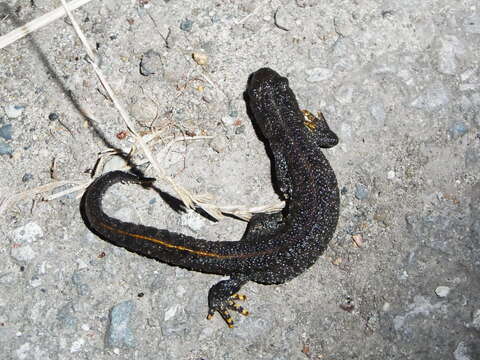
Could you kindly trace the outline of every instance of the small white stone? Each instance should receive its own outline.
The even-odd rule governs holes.
[[[38,238],[43,236],[43,230],[36,222],[31,222],[17,228],[13,232],[13,238],[16,243],[31,243],[37,240]]]
[[[390,310],[391,306],[391,304],[389,302],[385,302],[383,305],[382,309],[384,312],[388,312]]]
[[[192,56],[195,62],[199,65],[206,65],[208,62],[208,57],[205,53],[199,52],[193,52]]]
[[[41,285],[42,284],[42,280],[37,278],[30,280],[30,285],[34,288],[35,288]]]
[[[82,346],[85,344],[85,340],[81,338],[72,343],[70,350],[71,353],[77,352],[81,350]]]
[[[4,109],[7,116],[7,117],[11,119],[20,117],[25,109],[25,107],[20,105],[16,105],[8,104],[10,105],[6,105]]]
[[[186,292],[186,290],[183,286],[179,285],[176,290],[176,296],[180,298],[184,296]]]
[[[175,305],[170,307],[165,313],[164,317],[164,321],[168,321],[169,320],[175,316],[180,306],[177,304]]]
[[[463,81],[463,82],[467,80],[473,75],[475,74],[476,70],[476,68],[472,68],[465,71],[460,75],[461,81]]]
[[[36,255],[32,248],[31,249],[30,245],[26,245],[24,246],[16,247],[11,250],[11,256],[18,261],[29,261],[33,259]]]
[[[354,90],[353,88],[348,86],[349,85],[342,85],[337,91],[335,95],[336,100],[340,102],[342,104],[348,104],[352,102],[353,94]]]
[[[435,291],[436,295],[441,298],[442,298],[446,297],[449,293],[450,292],[450,288],[446,286],[440,286],[435,289]]]
[[[391,180],[395,178],[395,174],[396,175],[394,170],[389,170],[391,171],[388,171],[387,175],[387,179]]]
[[[81,329],[85,331],[89,331],[90,329],[89,325],[87,324],[82,324],[81,327]]]
[[[426,89],[424,93],[420,94],[411,104],[414,108],[423,109],[431,111],[446,105],[450,100],[450,92],[441,82],[436,82]]]
[[[305,71],[308,76],[306,80],[309,82],[318,82],[323,81],[333,76],[333,71],[327,68],[316,67],[316,68],[309,69],[305,70]]]
[[[78,270],[80,270],[84,269],[88,267],[88,265],[85,261],[81,259],[77,259],[76,261],[78,266]]]

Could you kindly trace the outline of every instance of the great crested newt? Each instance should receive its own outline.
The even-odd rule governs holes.
[[[143,184],[146,180],[129,173],[118,171],[109,172],[97,178],[87,189],[82,200],[82,209],[85,221],[90,230],[109,242],[135,253],[166,263],[195,271],[230,276],[211,287],[208,296],[208,318],[218,311],[229,326],[234,327],[229,309],[247,316],[248,312],[234,300],[245,298],[237,293],[248,280],[263,284],[281,284],[296,277],[312,266],[326,248],[336,228],[339,214],[339,193],[335,173],[320,149],[334,147],[338,142],[337,136],[329,127],[323,116],[316,117],[306,111],[300,110],[295,96],[289,86],[288,80],[269,68],[261,68],[249,77],[246,94],[247,102],[255,124],[265,139],[273,157],[274,173],[280,194],[286,201],[286,208],[281,212],[270,214],[255,214],[251,219],[242,238],[238,241],[208,241],[148,226],[121,221],[107,215],[102,208],[102,199],[107,189],[118,182]]]

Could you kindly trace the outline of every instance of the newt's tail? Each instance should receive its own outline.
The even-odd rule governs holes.
[[[255,266],[263,262],[273,250],[268,248],[263,251],[253,249],[252,242],[232,241],[212,242],[148,226],[121,221],[111,217],[104,212],[102,206],[102,198],[108,188],[119,182],[143,184],[150,182],[154,179],[143,179],[131,174],[120,171],[114,171],[105,174],[96,179],[87,189],[82,199],[82,213],[86,224],[90,230],[105,240],[115,245],[144,256],[163,262],[201,272],[229,275],[240,272],[246,272],[254,270]]]

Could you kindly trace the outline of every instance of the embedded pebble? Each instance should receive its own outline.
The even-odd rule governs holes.
[[[25,173],[22,177],[22,182],[27,182],[33,179],[33,174],[29,173]]]
[[[222,120],[222,123],[226,126],[233,126],[237,120],[237,116],[232,116],[230,113],[229,115],[223,116],[221,120]]]
[[[438,51],[438,72],[445,74],[452,75],[457,73],[459,68],[459,60],[465,53],[465,49],[464,45],[460,42],[458,38],[452,35],[447,35],[440,40],[440,47]]]
[[[71,279],[72,279],[72,283],[75,285],[78,295],[81,296],[89,295],[91,293],[90,288],[87,283],[83,279],[82,273],[78,271],[75,271],[72,276]]]
[[[38,238],[43,237],[43,231],[41,227],[37,223],[33,222],[29,222],[23,226],[17,228],[12,232],[14,243],[31,243],[38,240]]]
[[[208,62],[208,57],[206,54],[199,52],[194,52],[192,55],[192,57],[197,64],[200,65],[206,65]]]
[[[235,134],[238,135],[245,133],[246,128],[243,124],[235,128]]]
[[[467,133],[469,129],[467,125],[467,124],[459,122],[460,123],[456,123],[448,129],[448,131],[450,138],[455,139],[459,138],[466,134]]]
[[[306,69],[305,71],[308,76],[306,80],[313,83],[323,81],[333,76],[333,71],[327,68],[318,67],[310,69]]]
[[[340,103],[344,104],[348,104],[352,102],[354,89],[353,88],[348,86],[349,85],[342,85],[338,90],[335,95],[335,97]]]
[[[48,115],[48,119],[51,121],[55,121],[59,119],[59,114],[55,112],[53,112]]]
[[[460,76],[461,81],[464,82],[470,78],[471,76],[475,74],[476,70],[475,68],[471,68],[461,73]]]
[[[109,322],[106,335],[106,345],[110,347],[133,347],[137,344],[131,328],[130,327],[130,319],[135,309],[133,301],[129,300],[120,303],[111,308],[109,318]]]
[[[352,234],[352,239],[356,247],[357,246],[359,248],[363,247],[365,244],[365,242],[362,235],[360,234],[354,234],[353,236]]]
[[[368,189],[365,185],[361,184],[357,184],[355,190],[355,197],[359,200],[363,200],[367,198],[369,193]]]
[[[180,24],[180,29],[188,32],[192,30],[193,25],[193,21],[192,21],[188,19],[184,19]]]
[[[177,312],[180,308],[180,305],[178,304],[176,304],[168,308],[165,312],[164,317],[164,321],[167,321],[175,317],[175,316]]]
[[[385,302],[382,307],[382,309],[385,313],[386,312],[390,311],[391,307],[391,304],[387,302]]]
[[[450,292],[450,288],[446,286],[440,286],[435,289],[435,291],[436,295],[441,298],[442,298],[446,297],[449,293]]]
[[[152,49],[151,49],[144,53],[140,62],[140,71],[141,75],[145,76],[149,76],[157,74],[163,75],[163,69],[164,71],[162,58],[160,54]]]
[[[79,338],[79,339],[73,342],[70,348],[70,352],[72,353],[80,351],[82,347],[85,343],[85,340],[83,338]]]
[[[30,280],[30,287],[31,285],[34,289],[35,288],[41,285],[42,284],[42,280],[39,278],[35,276]]]
[[[6,140],[11,140],[12,138],[12,125],[10,124],[6,124],[1,127],[0,128],[0,137],[4,138]]]
[[[396,174],[394,170],[389,170],[391,171],[388,171],[387,175],[387,179],[392,180],[395,178]]]
[[[292,14],[292,11],[287,11],[286,7],[281,7],[275,12],[274,17],[274,21],[276,26],[280,29],[286,31],[288,31],[292,29],[296,26],[295,19]]]
[[[425,90],[425,92],[414,100],[410,105],[418,109],[433,110],[437,108],[447,104],[450,100],[450,94],[448,90],[444,86],[442,83],[435,83]]]
[[[0,155],[12,155],[13,151],[13,149],[10,145],[6,143],[2,140],[0,138]]]
[[[453,354],[455,360],[473,360],[473,359],[470,355],[470,350],[468,346],[463,342],[459,342]]]
[[[8,118],[12,119],[20,117],[25,109],[25,106],[20,105],[16,105],[8,104],[10,105],[6,105],[4,109],[6,114]]]
[[[212,149],[216,152],[218,153],[222,153],[226,148],[228,143],[228,139],[224,136],[216,136],[209,144]]]
[[[62,327],[67,328],[74,328],[76,325],[78,320],[76,316],[75,315],[75,311],[73,306],[71,302],[68,302],[59,308],[56,315],[56,319],[60,324]]]
[[[36,254],[30,245],[23,245],[25,246],[20,246],[12,248],[11,252],[11,256],[18,261],[22,261],[26,262],[30,261],[35,258]]]

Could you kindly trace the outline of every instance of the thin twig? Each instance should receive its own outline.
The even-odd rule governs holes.
[[[62,6],[45,14],[30,22],[0,37],[0,49],[5,47],[12,43],[33,32],[39,29],[60,18],[65,15],[65,8]],[[73,10],[86,4],[92,0],[74,0],[66,5],[69,10]],[[3,20],[1,21],[5,20],[6,16]]]
[[[28,190],[21,192],[19,192],[9,196],[2,196],[0,192],[0,216],[13,204],[19,201],[24,199],[31,198],[36,195],[46,192],[50,191],[61,186],[72,184],[78,184],[81,182],[77,180],[64,180],[60,181],[57,181],[47,184]],[[8,190],[4,192],[6,193],[12,190]]]

